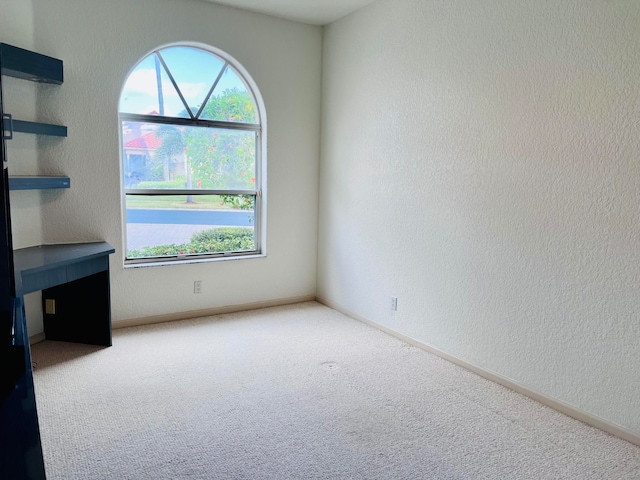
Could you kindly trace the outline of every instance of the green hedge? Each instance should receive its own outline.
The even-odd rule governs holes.
[[[202,231],[194,233],[191,238],[189,243],[183,244],[168,244],[149,247],[144,247],[140,249],[128,251],[127,258],[142,258],[162,256],[169,256],[219,252],[230,252],[249,251],[255,249],[254,233],[252,228],[238,227],[222,227]]]

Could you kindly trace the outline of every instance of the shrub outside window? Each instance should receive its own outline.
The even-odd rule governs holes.
[[[156,50],[141,60],[129,74],[122,91],[119,105],[125,224],[125,263],[129,264],[253,255],[261,253],[262,165],[262,125],[259,105],[247,79],[240,73],[238,65],[226,58],[203,48],[191,46],[171,46]]]

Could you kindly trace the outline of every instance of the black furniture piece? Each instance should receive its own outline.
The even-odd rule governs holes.
[[[46,478],[40,438],[32,373],[32,367],[23,296],[28,293],[42,290],[45,337],[49,339],[111,346],[111,321],[109,279],[109,256],[115,250],[106,242],[71,244],[46,245],[13,250],[11,226],[10,190],[70,188],[69,177],[31,176],[12,177],[8,176],[6,142],[11,140],[15,132],[66,137],[68,128],[62,126],[15,120],[4,112],[2,100],[2,82],[0,77],[1,150],[0,157],[2,165],[0,205],[0,478],[15,480],[38,480]],[[9,45],[0,43],[0,70],[2,74],[31,81],[58,84],[63,82],[62,61]]]
[[[108,255],[114,253],[115,249],[105,242],[91,243],[46,245],[14,250],[14,264],[16,279],[16,295],[20,297],[28,293],[42,290],[44,331],[46,339],[106,346],[112,346],[111,327],[109,273],[109,260]]]

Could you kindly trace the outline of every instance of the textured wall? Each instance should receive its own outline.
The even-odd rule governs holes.
[[[65,83],[52,94],[48,92],[39,97],[40,116],[69,125],[69,138],[46,148],[44,166],[49,172],[68,174],[71,178],[71,189],[51,196],[42,204],[44,238],[46,242],[108,241],[118,250],[111,260],[113,321],[313,294],[316,278],[317,209],[321,60],[321,29],[198,1],[140,0],[133,2],[122,0],[34,0],[35,47],[41,52],[63,59],[65,68]],[[250,73],[263,95],[268,119],[268,199],[267,242],[268,254],[266,258],[130,269],[123,269],[122,223],[117,109],[121,87],[129,71],[140,58],[158,46],[179,41],[200,42],[218,47],[237,59]],[[203,280],[202,295],[193,295],[193,280]]]
[[[640,3],[628,0],[576,0],[533,2],[526,0],[382,0],[326,28],[324,40],[323,99],[318,293],[336,304],[477,365],[640,433],[638,402],[640,395],[640,197]],[[398,295],[398,312],[390,311],[390,295]]]

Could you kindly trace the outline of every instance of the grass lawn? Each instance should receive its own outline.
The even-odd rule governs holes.
[[[216,195],[211,195],[207,196],[201,195],[192,196],[194,203],[186,203],[186,196],[178,196],[174,195],[166,196],[151,196],[129,195],[126,198],[126,204],[127,208],[152,208],[209,209],[232,209],[232,207],[223,203],[222,199]]]

